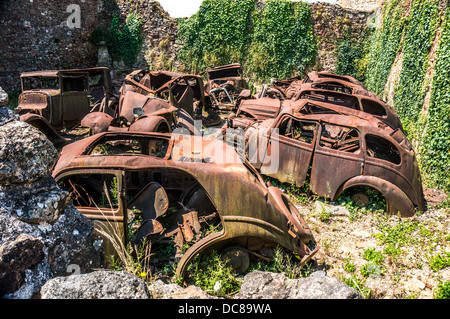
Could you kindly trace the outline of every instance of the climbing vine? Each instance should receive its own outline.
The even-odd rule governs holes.
[[[118,15],[113,16],[110,30],[106,32],[105,36],[109,51],[113,59],[118,60],[122,60],[127,66],[131,67],[136,62],[137,56],[140,51],[143,39],[141,32],[143,20],[138,12],[130,12],[128,15],[123,25],[121,25]]]
[[[408,6],[408,2],[404,0],[392,0],[385,3],[382,14],[383,20],[381,27],[377,31],[372,33],[368,42],[369,47],[367,56],[366,85],[369,90],[380,96],[382,95],[391,69],[397,55],[401,47],[401,42],[406,21],[405,13]]]
[[[450,93],[450,11],[446,10],[442,27],[442,32],[437,55],[437,60],[434,73],[431,96],[426,125],[426,132],[423,140],[426,145],[423,150],[421,155],[423,163],[423,169],[429,181],[430,186],[444,189],[450,192]]]
[[[287,0],[267,0],[262,10],[256,10],[253,15],[254,29],[248,64],[248,68],[252,70],[259,79],[267,81],[271,78],[287,78],[293,75],[303,75],[309,66],[311,66],[316,56],[317,46],[314,40],[311,18],[311,13],[309,5],[303,2],[294,2]]]
[[[337,74],[346,75],[352,76],[360,81],[364,81],[366,77],[366,71],[367,67],[366,62],[366,57],[368,54],[367,49],[368,47],[367,42],[368,36],[366,35],[358,39],[354,39],[352,36],[351,29],[349,29],[340,40],[337,49],[336,72]],[[370,32],[366,29],[366,33]]]
[[[409,15],[404,37],[403,50],[403,61],[398,86],[394,94],[394,106],[397,112],[405,126],[411,139],[417,139],[415,132],[418,128],[414,127],[418,120],[419,114],[423,104],[426,92],[423,83],[427,68],[428,56],[434,40],[439,20],[438,9],[438,1],[434,0],[416,0],[413,4]]]
[[[237,0],[233,1],[225,0],[204,0],[201,5],[197,13],[187,19],[179,19],[179,25],[178,36],[183,44],[178,51],[178,55],[181,62],[186,66],[189,71],[196,73],[208,67],[237,62],[244,63],[246,57],[248,53],[249,44],[251,40],[251,14],[255,6],[256,0]]]
[[[208,67],[237,62],[242,64],[247,73],[251,72],[252,78],[258,81],[267,81],[271,78],[285,78],[297,74],[303,74],[307,68],[313,63],[317,50],[313,35],[310,7],[305,3],[286,0],[268,0],[263,3],[252,0],[204,0],[201,5],[199,11],[188,19],[179,19],[179,25],[178,36],[182,43],[178,51],[178,57],[188,70],[196,73]]]
[[[449,134],[450,126],[448,122],[450,98],[446,97],[450,89],[449,76],[450,60],[448,56],[450,51],[448,18],[449,13],[439,7],[439,0],[393,0],[385,2],[382,13],[382,24],[370,37],[367,59],[367,70],[365,83],[368,89],[380,96],[386,95],[385,88],[395,60],[400,57],[399,61],[400,71],[398,82],[394,84],[393,105],[401,120],[408,138],[412,141],[418,154],[418,159],[426,187],[436,187],[450,190],[450,170],[448,166],[450,158],[450,141]],[[432,86],[430,87],[430,76],[426,74],[430,61],[430,51],[436,38],[437,32],[442,24],[443,32],[440,40]],[[431,92],[429,109],[424,108],[426,93],[431,88]],[[445,23],[441,22],[443,12],[445,12]]]

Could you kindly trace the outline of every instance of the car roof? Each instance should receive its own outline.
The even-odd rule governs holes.
[[[86,72],[90,73],[92,72],[96,72],[109,69],[106,67],[94,67],[96,68],[75,69],[55,70],[51,70],[33,71],[21,73],[20,77],[56,77],[61,73],[69,73]]]
[[[358,115],[332,114],[310,114],[306,115],[301,113],[293,113],[293,116],[299,119],[310,120],[317,121],[323,123],[352,127],[356,128],[362,131],[370,132],[372,134],[388,135],[392,134],[395,130],[391,127],[385,123],[369,114],[366,118]],[[289,112],[285,112],[285,113],[289,114]]]
[[[216,67],[211,68],[207,68],[206,71],[207,72],[211,72],[221,70],[228,69],[241,68],[241,64],[237,63],[232,63],[234,64],[230,64]]]
[[[123,137],[124,139],[133,137],[140,138],[149,138],[164,139],[170,141],[179,148],[173,154],[181,150],[189,150],[189,140],[190,135],[184,135],[179,142],[172,139],[172,134],[166,133],[140,132],[106,132],[97,134],[67,145],[63,149],[55,167],[53,173],[57,174],[71,168],[119,168],[142,169],[159,166],[163,166],[175,168],[186,168],[188,164],[213,165],[219,170],[223,169],[246,170],[242,162],[228,162],[221,164],[219,156],[222,154],[215,154],[208,158],[213,164],[202,162],[201,157],[199,162],[195,161],[199,157],[195,155],[196,147],[190,149],[193,152],[185,155],[190,156],[195,160],[184,162],[182,158],[184,154],[177,154],[168,158],[160,158],[141,154],[119,155],[95,155],[83,154],[92,147],[104,137],[120,138]],[[234,148],[219,140],[213,138],[207,139],[200,137],[202,143],[203,149],[214,147],[211,143],[218,143],[225,150],[233,150],[232,154],[227,152],[226,156],[237,156]],[[171,152],[170,148],[167,152]]]

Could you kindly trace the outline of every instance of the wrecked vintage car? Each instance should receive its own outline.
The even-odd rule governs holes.
[[[273,99],[268,97],[255,99],[251,99],[243,101],[235,115],[229,117],[228,121],[228,125],[235,128],[239,127],[245,129],[255,122],[276,118],[280,114],[284,112],[293,112],[305,114],[344,114],[364,118],[374,117],[393,128],[403,130],[401,122],[396,113],[395,109],[380,100],[360,95],[350,95],[338,92],[334,92],[318,90],[307,90],[299,92],[299,96],[295,99],[285,100]]]
[[[202,119],[205,126],[217,124],[221,122],[220,118],[213,113],[208,114],[207,118],[202,118],[202,110],[206,107],[203,82],[200,76],[184,74],[166,71],[154,71],[136,70],[126,76],[120,91],[120,96],[118,106],[113,112],[92,112],[82,119],[81,126],[90,128],[92,134],[109,131],[134,131],[170,133],[176,127],[183,127],[193,134],[198,133],[194,125],[194,119]]]
[[[269,85],[265,85],[259,95],[259,97],[266,97],[277,98],[283,100],[288,99],[292,99],[301,91],[311,89],[318,89],[336,92],[341,92],[349,94],[358,94],[367,96],[373,98],[377,98],[377,96],[371,92],[367,90],[363,83],[350,76],[343,76],[327,71],[314,71],[309,73],[303,78],[299,76],[284,80],[273,79]]]
[[[204,71],[206,74],[206,79],[205,90],[208,96],[210,97],[213,108],[226,111],[234,110],[239,103],[240,93],[244,90],[248,89],[247,81],[244,79],[241,66],[239,63],[231,64],[207,69]]]
[[[295,101],[304,99],[316,102],[321,102],[338,106],[333,110],[340,113],[348,113],[348,109],[364,112],[372,115],[395,129],[399,128],[399,129],[403,130],[402,124],[394,108],[385,102],[378,98],[371,97],[364,95],[354,94],[350,94],[339,92],[314,89],[299,91],[293,99]]]
[[[307,114],[286,112],[281,114],[275,119],[270,119],[255,124],[246,130],[247,137],[246,152],[250,161],[261,173],[275,178],[282,182],[287,182],[300,187],[308,180],[312,194],[330,199],[334,202],[343,192],[352,193],[352,198],[361,206],[368,206],[370,199],[367,189],[374,190],[380,193],[386,201],[386,209],[388,213],[411,217],[416,210],[425,211],[424,199],[420,172],[412,145],[400,129],[394,129],[377,119],[369,115],[365,118],[348,115],[311,113]],[[251,150],[254,145],[258,148],[257,152]],[[275,161],[276,169],[272,169]]]
[[[361,87],[364,89],[366,89],[365,85],[361,82],[352,76],[340,75],[333,72],[327,71],[313,71],[311,72],[310,72],[303,78],[302,83],[308,83],[317,82],[322,79],[336,79],[341,81],[345,81]]]
[[[95,68],[63,70],[45,71],[39,71],[22,73],[20,77],[21,81],[22,92],[19,96],[18,106],[15,110],[22,120],[36,127],[42,131],[55,143],[68,141],[58,133],[61,129],[79,124],[83,117],[91,112],[105,107],[117,102],[111,82],[109,70],[103,66]]]
[[[236,271],[245,272],[251,256],[263,256],[265,248],[280,245],[298,254],[305,264],[319,249],[314,243],[311,231],[293,204],[278,188],[265,184],[261,177],[248,162],[239,160],[234,149],[221,141],[197,136],[156,133],[118,132],[104,132],[81,140],[64,147],[53,171],[53,176],[62,189],[69,192],[74,204],[81,213],[93,220],[98,227],[111,223],[119,224],[122,231],[123,241],[138,244],[147,239],[151,244],[153,263],[166,263],[180,258],[177,273],[182,276],[194,256],[201,252],[213,249],[227,255]],[[133,216],[140,216],[140,222],[134,235],[128,235],[127,228]],[[159,253],[169,251],[168,255]],[[183,254],[182,248],[187,249]]]

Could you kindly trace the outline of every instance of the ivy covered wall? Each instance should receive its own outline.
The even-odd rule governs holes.
[[[448,2],[441,0],[385,0],[382,7],[380,24],[372,33],[367,43],[366,68],[366,84],[367,88],[386,100],[394,106],[403,124],[407,136],[414,144],[421,168],[425,187],[432,187],[450,191],[450,122],[449,118],[450,108],[450,47]]]
[[[246,74],[257,80],[267,81],[271,78],[285,78],[297,74],[304,74],[306,69],[312,66],[315,60],[317,48],[313,35],[313,31],[310,6],[303,2],[295,2],[287,0],[268,0],[261,2],[254,0],[204,0],[198,12],[188,19],[179,19],[178,37],[183,44],[178,51],[178,57],[188,70],[195,73],[209,67],[224,64],[239,62],[244,66]]]

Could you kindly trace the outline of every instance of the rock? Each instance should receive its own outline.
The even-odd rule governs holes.
[[[46,282],[54,277],[71,274],[74,270],[78,273],[87,273],[104,266],[104,252],[101,237],[95,232],[93,222],[78,212],[71,202],[68,193],[61,190],[50,175],[49,171],[57,157],[57,151],[45,135],[26,123],[17,121],[9,112],[3,112],[1,118],[6,124],[0,126],[0,297],[12,299],[25,299],[34,298]]]
[[[2,206],[6,209],[11,212],[11,215],[30,224],[51,224],[55,223],[63,212],[65,208],[70,202],[70,198],[68,193],[60,189],[52,177],[48,176],[30,184],[26,183],[9,185],[8,187],[0,186],[0,201]]]
[[[94,228],[93,222],[79,212],[73,205],[69,205],[64,211],[64,213],[52,227],[45,231],[44,234],[48,244],[48,250],[47,261],[50,267],[53,276],[61,276],[72,272],[69,269],[74,267],[83,273],[89,272],[97,268],[102,268],[104,261],[103,238],[98,235]]]
[[[2,107],[8,105],[9,102],[8,95],[2,88],[1,86],[0,88],[0,107]]]
[[[312,273],[309,277],[296,279],[288,279],[284,273],[274,273],[257,271],[253,271],[245,276],[242,283],[241,290],[236,296],[237,299],[360,299],[361,297],[356,290],[346,285],[337,279],[326,276],[325,272],[319,271]]]
[[[19,120],[19,116],[16,114],[11,110],[5,106],[1,106],[3,107],[0,107],[0,126],[12,121],[16,121]],[[0,89],[1,91],[1,87]],[[1,101],[0,103],[1,105]]]
[[[276,273],[257,271],[253,271],[245,276],[242,283],[240,292],[236,296],[237,299],[288,299],[289,295],[288,282],[287,284],[288,279],[284,273]]]
[[[152,298],[157,299],[218,299],[216,297],[209,295],[200,288],[196,286],[191,285],[186,288],[183,288],[176,284],[166,283],[163,280],[159,279],[151,283],[150,283],[148,287],[151,294]]]
[[[291,291],[289,297],[291,299],[362,299],[361,295],[353,288],[349,287],[338,279],[326,276],[325,272],[321,271],[318,271],[311,274],[309,277],[297,279],[292,285]]]
[[[19,288],[23,282],[25,277],[25,270],[36,265],[43,259],[44,255],[43,249],[44,245],[42,240],[25,234],[21,234],[14,240],[3,243],[0,247],[0,295],[2,295],[13,292]]]
[[[43,245],[42,249],[36,245],[26,251],[27,263],[21,263],[19,267],[3,267],[0,271],[0,277],[16,277],[16,283],[21,283],[20,287],[14,286],[15,290],[1,288],[0,297],[11,299],[27,299],[34,298],[44,283],[57,276],[70,275],[74,270],[80,273],[89,273],[95,269],[102,268],[104,264],[104,255],[103,246],[99,247],[97,242],[102,240],[94,230],[94,223],[79,213],[72,205],[68,205],[59,219],[52,225],[44,225],[40,224],[34,225],[21,221],[4,210],[0,208],[0,243],[8,247],[23,236],[31,236],[38,239]],[[16,260],[20,260],[24,256],[25,252],[21,250],[9,250],[8,258]],[[38,265],[34,262],[39,260]],[[3,284],[1,280],[0,288]],[[27,244],[31,247],[31,243]]]
[[[349,215],[349,211],[346,207],[342,206],[325,203],[318,200],[314,202],[313,206],[313,210],[318,214],[324,213],[331,216],[347,216]]]
[[[42,299],[150,299],[150,294],[144,281],[133,275],[127,272],[109,271],[102,270],[93,272],[88,274],[77,275],[73,275],[65,277],[57,277],[46,282],[41,289],[40,294]]]
[[[49,171],[57,159],[57,151],[49,140],[39,130],[28,124],[20,121],[10,121],[0,127],[0,186],[5,186],[18,183],[33,182],[49,175]]]

